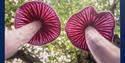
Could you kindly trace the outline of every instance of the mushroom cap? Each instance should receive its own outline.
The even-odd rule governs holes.
[[[108,40],[112,42],[113,37],[114,33],[115,24],[115,20],[113,16],[110,12],[103,12],[97,13],[95,9],[91,6],[85,8],[84,9],[77,13],[71,16],[68,21],[66,25],[65,30],[67,34],[68,37],[72,43],[74,45],[79,48],[83,50],[89,51],[88,47],[86,43],[85,36],[85,29],[89,26],[93,27],[104,37]]]
[[[42,2],[36,1],[31,1],[33,2],[28,2],[24,4],[20,7],[19,7],[17,11],[16,10],[15,22],[14,24],[16,29],[21,27],[34,21],[40,21],[42,26],[41,27],[40,29],[33,37],[28,43],[34,45],[38,45],[38,46],[51,42],[57,38],[59,36],[61,27],[59,18],[54,10],[48,5]]]

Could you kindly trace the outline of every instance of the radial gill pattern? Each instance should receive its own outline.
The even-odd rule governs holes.
[[[35,35],[29,42],[30,44],[37,45],[42,45],[48,43],[52,41],[58,37],[60,33],[60,22],[59,18],[53,9],[48,5],[42,2],[34,1],[26,3],[19,8],[16,12],[15,21],[15,28],[19,28],[34,21],[40,21],[42,26],[40,29]]]
[[[74,45],[79,48],[84,50],[89,51],[88,47],[86,43],[85,36],[85,28],[89,26],[91,26],[95,28],[99,33],[107,39],[107,40],[112,41],[113,35],[115,24],[115,20],[113,16],[110,12],[103,12],[97,13],[95,9],[94,8],[90,6],[91,7],[87,7],[79,12],[70,17],[66,25],[66,28],[65,29],[67,33],[67,35],[70,40],[73,44]]]

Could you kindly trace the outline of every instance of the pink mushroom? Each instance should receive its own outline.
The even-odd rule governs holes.
[[[60,32],[60,22],[59,18],[54,10],[48,5],[42,2],[37,1],[34,1],[26,3],[19,8],[16,12],[15,21],[15,27],[16,29],[28,24],[35,21],[39,21],[41,23],[41,27],[33,37],[28,43],[32,44],[33,45],[38,45],[38,46],[51,42],[57,38],[59,36]]]
[[[112,42],[114,31],[115,25],[115,20],[113,16],[110,12],[103,12],[97,13],[95,9],[91,6],[87,7],[79,12],[70,17],[66,25],[66,28],[65,29],[67,33],[67,35],[70,40],[73,44],[74,45],[79,48],[83,50],[89,51],[88,47],[86,43],[85,34],[85,29],[88,27],[92,27],[96,29],[102,36],[111,42]]]

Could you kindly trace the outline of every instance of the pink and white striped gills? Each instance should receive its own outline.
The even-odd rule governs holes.
[[[17,11],[16,10],[15,23],[15,27],[16,29],[28,24],[34,21],[40,21],[41,25],[42,25],[40,29],[33,37],[28,43],[29,43],[33,45],[38,45],[38,46],[52,42],[54,40],[59,36],[61,27],[59,18],[54,10],[48,5],[42,2],[36,1],[31,1],[33,2],[28,2],[19,7]]]
[[[68,21],[66,25],[65,29],[67,33],[68,38],[69,38],[73,45],[74,45],[79,48],[83,50],[89,51],[88,47],[86,43],[85,36],[85,29],[89,26],[93,27],[104,37],[108,40],[112,42],[114,32],[115,24],[115,20],[113,15],[109,12],[99,12],[101,13],[96,12],[96,10],[91,6],[85,8],[84,9],[77,13],[71,16]]]

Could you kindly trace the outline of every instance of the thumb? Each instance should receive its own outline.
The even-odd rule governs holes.
[[[88,27],[87,29],[86,27],[85,35],[87,44],[90,50],[90,51],[94,57],[97,62],[98,63],[120,63],[120,49],[112,44],[112,43],[107,40],[101,35],[100,34],[96,29],[92,27]]]

